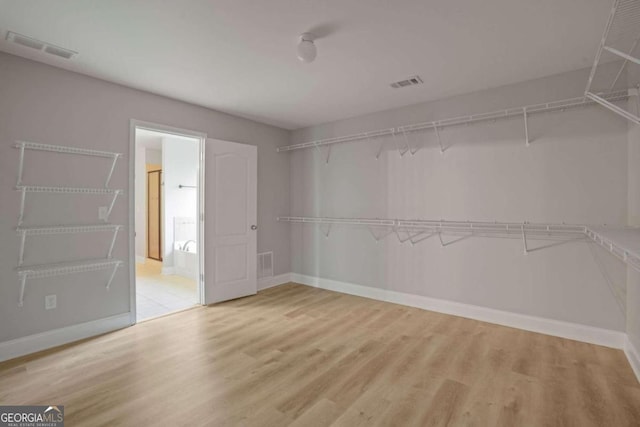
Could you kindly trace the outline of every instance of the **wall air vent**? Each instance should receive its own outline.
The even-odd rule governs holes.
[[[400,88],[409,86],[418,85],[423,83],[423,80],[418,76],[416,75],[403,80],[389,84],[393,88]]]
[[[70,59],[77,55],[77,52],[67,49],[42,41],[10,31],[6,34],[6,40],[13,43],[50,54],[56,56],[66,59]]]
[[[264,278],[273,276],[273,252],[258,253],[258,278]]]

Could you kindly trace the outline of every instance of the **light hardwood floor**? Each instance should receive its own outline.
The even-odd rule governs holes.
[[[426,426],[463,425],[488,426],[640,426],[640,387],[622,351],[421,310],[292,284],[287,284],[261,292],[256,296],[178,313],[93,339],[0,364],[0,404],[64,404],[68,426],[199,426],[305,426],[412,425]]]

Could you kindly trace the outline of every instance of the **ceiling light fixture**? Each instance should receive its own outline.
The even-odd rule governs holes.
[[[314,41],[316,37],[314,34],[308,33],[304,33],[300,35],[300,39],[297,48],[297,55],[299,60],[303,62],[312,62],[316,58],[317,50]]]

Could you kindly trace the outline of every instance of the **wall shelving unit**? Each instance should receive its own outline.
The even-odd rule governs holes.
[[[108,219],[112,211],[118,196],[124,194],[124,190],[108,188],[118,160],[122,157],[121,153],[84,149],[73,147],[44,144],[22,141],[17,141],[14,147],[20,150],[17,182],[15,189],[21,193],[17,233],[20,239],[20,246],[17,271],[20,287],[19,306],[23,306],[27,280],[103,270],[112,269],[110,276],[105,287],[109,289],[118,268],[122,265],[124,261],[112,259],[113,251],[118,233],[122,229],[123,225],[109,224]],[[107,158],[111,160],[105,183],[104,188],[62,187],[31,185],[24,185],[23,180],[25,164],[25,154],[26,150],[31,150],[62,154]],[[111,201],[104,216],[102,224],[84,224],[29,226],[23,226],[27,193],[75,194],[80,195],[112,195]],[[24,256],[27,236],[35,236],[86,233],[89,232],[113,232],[105,258],[24,266]]]
[[[640,271],[640,228],[624,227],[609,227],[603,226],[597,227],[591,226],[586,228],[586,235],[612,254],[638,271]]]
[[[291,145],[278,147],[276,152],[288,152],[301,149],[326,147],[330,149],[332,145],[366,140],[371,142],[378,137],[391,136],[401,156],[409,152],[414,155],[418,150],[411,148],[406,135],[415,132],[433,130],[442,153],[446,150],[441,141],[439,131],[447,127],[458,126],[503,119],[522,117],[524,126],[523,133],[523,139],[526,146],[530,145],[528,126],[528,118],[532,115],[541,113],[556,112],[592,105],[596,105],[597,101],[583,97],[579,97],[538,104],[464,116],[460,116],[384,129],[332,138],[322,139]],[[629,92],[625,90],[612,92],[602,96],[609,103],[628,100]],[[382,145],[376,156],[377,159],[381,152]],[[401,137],[404,141],[398,142]]]
[[[24,219],[24,215],[27,193],[46,193],[69,194],[109,195],[113,196],[106,213],[104,221],[107,222],[117,198],[124,191],[105,188],[83,188],[61,187],[29,186],[31,185],[19,185],[14,188],[21,193],[20,211],[18,221],[18,225],[22,225]]]
[[[634,123],[640,124],[640,111],[633,113],[612,103],[607,96],[613,92],[627,66],[636,66],[640,65],[640,10],[640,0],[615,0],[601,39],[585,90],[584,96],[598,103],[608,109]],[[623,61],[614,79],[603,86],[594,88],[598,74],[599,67],[604,61],[606,56]],[[638,88],[630,89],[633,95],[638,95]]]
[[[27,279],[44,278],[78,273],[98,271],[112,268],[111,274],[106,284],[106,289],[109,289],[118,268],[123,262],[119,260],[94,259],[96,260],[86,260],[74,262],[37,265],[17,269],[20,282],[20,293],[18,305],[22,307],[24,303],[24,297]]]
[[[442,247],[454,242],[445,243],[442,239],[442,234],[465,237],[517,238],[522,240],[524,254],[530,253],[527,243],[527,237],[539,240],[582,240],[589,238],[638,271],[640,271],[640,228],[541,223],[489,222],[433,220],[420,220],[365,218],[305,217],[278,217],[277,221],[284,222],[325,226],[324,235],[328,238],[333,225],[355,226],[368,229],[376,241],[394,233],[400,243],[408,242],[414,245],[434,236],[439,237]]]
[[[112,163],[105,182],[105,188],[107,188],[116,166],[118,159],[122,157],[121,153],[85,149],[74,147],[44,144],[22,141],[17,141],[15,145],[20,151],[18,179],[17,186],[21,186],[22,182],[24,168],[25,150],[30,150],[52,152],[56,153],[82,155],[82,156],[103,157],[112,159]]]
[[[62,234],[72,234],[90,232],[101,232],[112,231],[113,235],[106,258],[111,259],[114,245],[119,231],[122,227],[121,225],[107,224],[95,224],[93,225],[56,226],[34,227],[18,227],[16,231],[21,240],[20,241],[20,250],[18,264],[19,268],[23,265],[26,240],[26,236],[38,236]]]

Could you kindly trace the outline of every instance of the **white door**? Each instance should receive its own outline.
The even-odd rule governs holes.
[[[257,291],[257,147],[248,145],[217,140],[207,139],[205,149],[205,190],[204,265],[205,303],[209,304],[255,294]]]

